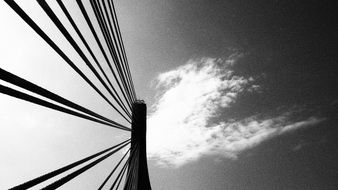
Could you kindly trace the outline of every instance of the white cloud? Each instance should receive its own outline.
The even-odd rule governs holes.
[[[284,114],[275,118],[259,119],[251,117],[238,121],[212,123],[214,118],[220,117],[219,113],[220,109],[231,109],[231,104],[235,103],[237,98],[240,93],[247,92],[251,93],[259,90],[259,86],[257,85],[252,77],[237,76],[231,68],[242,55],[238,54],[235,56],[231,56],[225,60],[220,59],[204,58],[200,60],[191,60],[186,64],[171,71],[159,75],[157,79],[157,87],[160,91],[156,104],[152,107],[153,111],[148,117],[147,148],[148,158],[157,160],[159,164],[175,166],[179,166],[191,161],[199,158],[204,155],[216,154],[231,158],[236,158],[238,154],[242,151],[255,146],[267,139],[296,129],[301,127],[319,122],[317,118],[309,118],[302,121],[291,123],[288,120],[288,114]]]

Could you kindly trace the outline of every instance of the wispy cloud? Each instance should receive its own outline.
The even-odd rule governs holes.
[[[157,160],[159,164],[174,166],[179,166],[191,161],[199,158],[204,155],[222,155],[229,158],[236,158],[241,151],[254,147],[265,140],[278,135],[297,129],[301,127],[318,123],[319,119],[312,117],[300,121],[290,122],[289,117],[289,112],[272,118],[259,119],[253,116],[241,120],[233,121],[224,121],[216,123],[212,120],[223,117],[219,114],[221,109],[231,109],[231,105],[235,103],[238,95],[244,92],[251,93],[255,93],[260,87],[256,84],[253,77],[238,76],[231,68],[242,55],[242,54],[231,55],[228,59],[221,59],[205,58],[198,60],[190,60],[186,64],[171,71],[160,74],[156,80],[156,87],[159,91],[156,104],[152,107],[153,111],[148,117],[148,133],[147,135],[148,145],[147,149],[149,158]]]

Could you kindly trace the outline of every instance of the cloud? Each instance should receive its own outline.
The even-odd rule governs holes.
[[[225,109],[231,109],[231,105],[235,103],[238,96],[243,92],[254,93],[260,89],[253,77],[238,76],[231,68],[242,55],[237,54],[231,56],[227,59],[223,59],[203,58],[199,60],[190,60],[186,64],[175,69],[161,74],[156,78],[156,87],[159,91],[156,103],[152,106],[152,111],[147,120],[148,127],[147,138],[147,153],[149,158],[156,160],[158,164],[177,167],[206,155],[221,155],[228,158],[236,158],[240,152],[253,147],[270,138],[295,130],[304,126],[316,124],[321,120],[311,117],[301,121],[291,122],[289,120],[290,113],[285,113],[272,118],[259,119],[253,116],[241,120],[233,121],[224,121],[217,123],[214,122],[215,118],[221,118],[220,110]]]

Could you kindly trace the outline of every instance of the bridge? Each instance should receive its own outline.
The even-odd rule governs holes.
[[[54,9],[44,0],[36,0],[38,4],[72,47],[81,58],[88,68],[104,88],[104,92],[96,85],[60,47],[56,41],[53,41],[41,27],[14,0],[4,0],[11,9],[39,36],[64,60],[64,63],[74,70],[90,87],[126,121],[130,125],[124,125],[63,97],[28,80],[1,68],[0,69],[0,80],[1,80],[11,85],[4,85],[0,84],[0,92],[3,94],[79,118],[124,131],[130,133],[131,137],[120,143],[95,153],[77,161],[61,167],[11,188],[13,190],[20,190],[34,188],[38,185],[45,184],[48,180],[53,179],[54,180],[41,189],[56,189],[60,187],[104,161],[113,155],[124,150],[129,147],[120,160],[102,182],[98,189],[108,188],[113,189],[136,190],[150,190],[151,188],[148,171],[146,153],[146,116],[147,108],[145,103],[137,98],[119,25],[113,0],[90,0],[90,7],[95,15],[92,19],[88,11],[81,0],[76,0],[77,7],[80,11],[85,22],[87,24],[104,59],[109,68],[110,75],[103,69],[102,62],[98,61],[97,53],[95,53],[90,44],[76,23],[62,0],[56,0],[57,4],[75,32],[78,38],[81,40],[82,46],[78,43],[67,29],[64,24],[56,14]],[[98,23],[99,28],[95,28],[93,24],[93,20]],[[98,30],[102,33],[103,39],[99,37]],[[111,186],[107,186],[109,180],[113,181]],[[20,90],[11,86],[19,87]],[[117,178],[111,179],[113,175]]]

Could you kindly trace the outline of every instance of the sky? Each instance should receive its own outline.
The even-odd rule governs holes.
[[[336,65],[338,60],[337,50],[338,38],[334,27],[337,23],[336,6],[333,1],[318,1],[264,0],[258,1],[238,0],[234,1],[222,0],[155,0],[116,0],[115,4],[123,38],[138,98],[145,100],[148,106],[147,125],[147,151],[150,180],[153,189],[166,190],[238,189],[242,190],[299,189],[337,189],[338,166],[337,134],[338,82]],[[0,94],[0,189],[6,189],[103,149],[128,138],[128,133],[89,122]],[[0,2],[0,22],[2,26],[0,32],[0,67],[96,111],[117,121],[126,124],[78,75],[3,2]],[[67,53],[90,78],[95,80],[83,63],[34,0],[18,2]],[[122,155],[120,153],[60,189],[96,189]],[[75,2],[67,1],[66,5],[90,43],[95,44]],[[47,1],[58,15],[62,15],[54,1]],[[94,52],[99,52],[98,47],[93,45]],[[84,1],[89,11],[88,1]],[[64,22],[69,29],[70,23]]]

